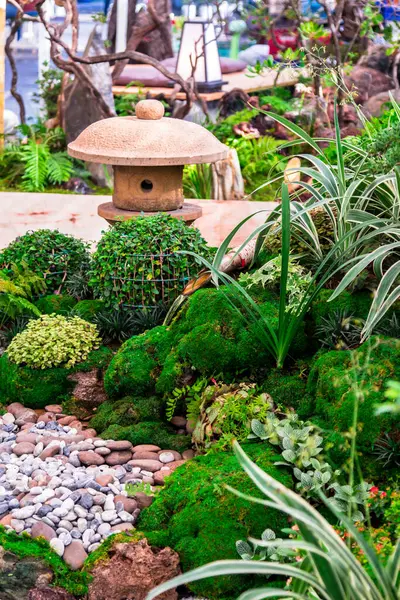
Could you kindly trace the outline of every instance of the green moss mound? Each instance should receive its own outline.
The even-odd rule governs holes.
[[[337,298],[330,302],[328,301],[334,291],[330,289],[322,289],[311,306],[310,315],[313,322],[318,327],[322,324],[323,320],[336,311],[345,311],[357,318],[366,319],[372,302],[372,296],[370,292],[366,291],[355,292],[351,294],[347,291],[343,291]]]
[[[397,422],[394,416],[388,415],[375,416],[375,406],[385,401],[384,393],[386,384],[390,379],[395,380],[400,380],[400,339],[372,338],[354,351],[333,351],[325,353],[317,359],[309,375],[307,386],[307,391],[316,400],[313,409],[315,414],[325,421],[327,428],[342,433],[347,432],[352,425],[356,391],[352,382],[356,381],[362,393],[359,409],[358,417],[360,428],[357,438],[358,449],[365,451],[372,451],[377,438],[384,432],[391,433]]]
[[[163,417],[163,401],[158,397],[137,398],[127,397],[117,401],[108,401],[101,404],[98,408],[94,417],[91,419],[90,426],[100,433],[112,425],[126,427],[144,421],[155,421]]]
[[[88,321],[91,322],[97,313],[104,309],[104,303],[100,300],[82,300],[77,302],[73,308],[72,314]]]
[[[103,439],[126,440],[130,441],[133,445],[146,444],[154,444],[163,449],[169,449],[181,452],[191,447],[191,437],[188,435],[179,435],[175,433],[172,428],[158,420],[156,421],[145,421],[129,426],[111,425],[100,434]]]
[[[75,596],[86,596],[91,577],[88,573],[79,571],[72,571],[66,564],[50,547],[47,541],[41,538],[34,539],[25,534],[18,535],[13,531],[6,531],[4,527],[0,526],[0,546],[20,558],[30,557],[39,559],[44,562],[50,567],[54,574],[54,579],[53,584],[63,588]]]
[[[292,408],[297,411],[304,405],[306,393],[307,381],[301,370],[291,373],[284,372],[280,369],[272,369],[265,380],[262,385],[262,389],[271,396],[275,404],[279,405],[285,408]]]
[[[6,352],[0,359],[0,402],[6,404],[13,402],[20,402],[30,408],[42,408],[46,405],[61,401],[73,390],[75,383],[68,378],[72,373],[82,371],[89,371],[95,368],[104,370],[112,358],[112,351],[104,346],[91,352],[85,361],[76,365],[70,369],[59,367],[44,369],[33,369],[15,364],[10,362]]]
[[[215,560],[226,559],[238,559],[235,545],[237,540],[246,539],[249,535],[258,536],[268,527],[277,532],[287,524],[285,516],[262,506],[237,497],[224,487],[228,484],[244,493],[260,497],[260,493],[242,469],[232,452],[213,452],[189,461],[179,468],[168,478],[166,486],[157,495],[152,505],[141,513],[137,528],[148,537],[150,544],[157,546],[168,545],[178,552],[181,559],[183,571],[187,571]],[[189,584],[191,591],[197,595],[208,598],[236,598],[241,591],[250,587],[256,581],[249,577],[232,576],[209,579]],[[242,445],[250,457],[269,474],[289,487],[292,485],[291,477],[278,469],[273,463],[280,458],[265,444],[247,444]]]
[[[273,361],[261,343],[257,334],[258,323],[247,324],[239,312],[233,307],[225,289],[204,289],[199,291],[190,298],[182,312],[168,328],[161,326],[128,340],[121,348],[112,361],[105,377],[105,389],[112,399],[134,394],[141,395],[158,393],[162,395],[171,393],[175,387],[182,387],[185,377],[194,373],[202,376],[218,378],[228,383],[239,376],[246,377],[256,375],[262,370],[272,367]],[[277,327],[278,311],[277,304],[272,301],[265,301],[260,304],[260,309],[273,327]],[[308,344],[304,331],[300,331],[291,349],[291,355],[302,354]]]
[[[71,296],[67,295],[62,295],[52,294],[43,297],[36,301],[35,304],[42,314],[47,314],[49,315],[54,314],[69,315],[76,304],[77,303],[76,299]]]

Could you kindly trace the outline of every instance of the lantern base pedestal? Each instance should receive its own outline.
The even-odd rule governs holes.
[[[160,212],[168,214],[175,218],[183,220],[189,225],[191,224],[202,215],[202,211],[201,207],[195,204],[184,202],[182,208],[170,211],[154,211],[150,212],[125,210],[117,208],[111,201],[98,206],[98,214],[105,219],[112,225],[119,221],[123,221],[139,217],[146,217],[155,215],[160,213]]]

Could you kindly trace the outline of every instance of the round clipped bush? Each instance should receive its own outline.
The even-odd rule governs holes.
[[[60,366],[72,367],[77,363],[84,361],[90,352],[100,346],[100,339],[96,326],[78,317],[67,318],[61,315],[42,315],[39,319],[30,321],[25,330],[15,336],[8,348],[7,355],[11,362],[20,365],[25,365],[34,369],[43,369]]]
[[[208,246],[198,230],[188,226],[181,221],[165,214],[158,214],[151,217],[143,217],[119,223],[104,233],[93,256],[92,275],[90,282],[95,296],[100,298],[109,305],[125,304],[134,307],[147,307],[168,304],[175,299],[189,279],[197,273],[199,266],[193,256],[179,253],[179,251],[188,251],[203,255],[208,254]]]
[[[19,237],[0,253],[0,269],[9,268],[11,264],[24,262],[31,271],[44,277],[47,289],[50,293],[56,291],[60,292],[64,288],[67,278],[83,269],[88,269],[90,261],[89,244],[70,235],[63,234],[57,230],[44,229],[26,233]]]

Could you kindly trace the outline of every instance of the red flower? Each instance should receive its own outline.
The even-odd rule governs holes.
[[[377,494],[375,493],[379,492],[379,488],[376,486],[372,486],[374,487],[371,487],[369,491],[370,491],[370,494]]]
[[[387,493],[385,492],[381,492],[380,496],[381,498],[385,498],[387,495]]]

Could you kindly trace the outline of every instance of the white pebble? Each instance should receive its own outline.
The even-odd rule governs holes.
[[[57,538],[54,538],[50,540],[50,547],[61,557],[63,556],[64,552],[65,549],[64,544],[61,539]]]

